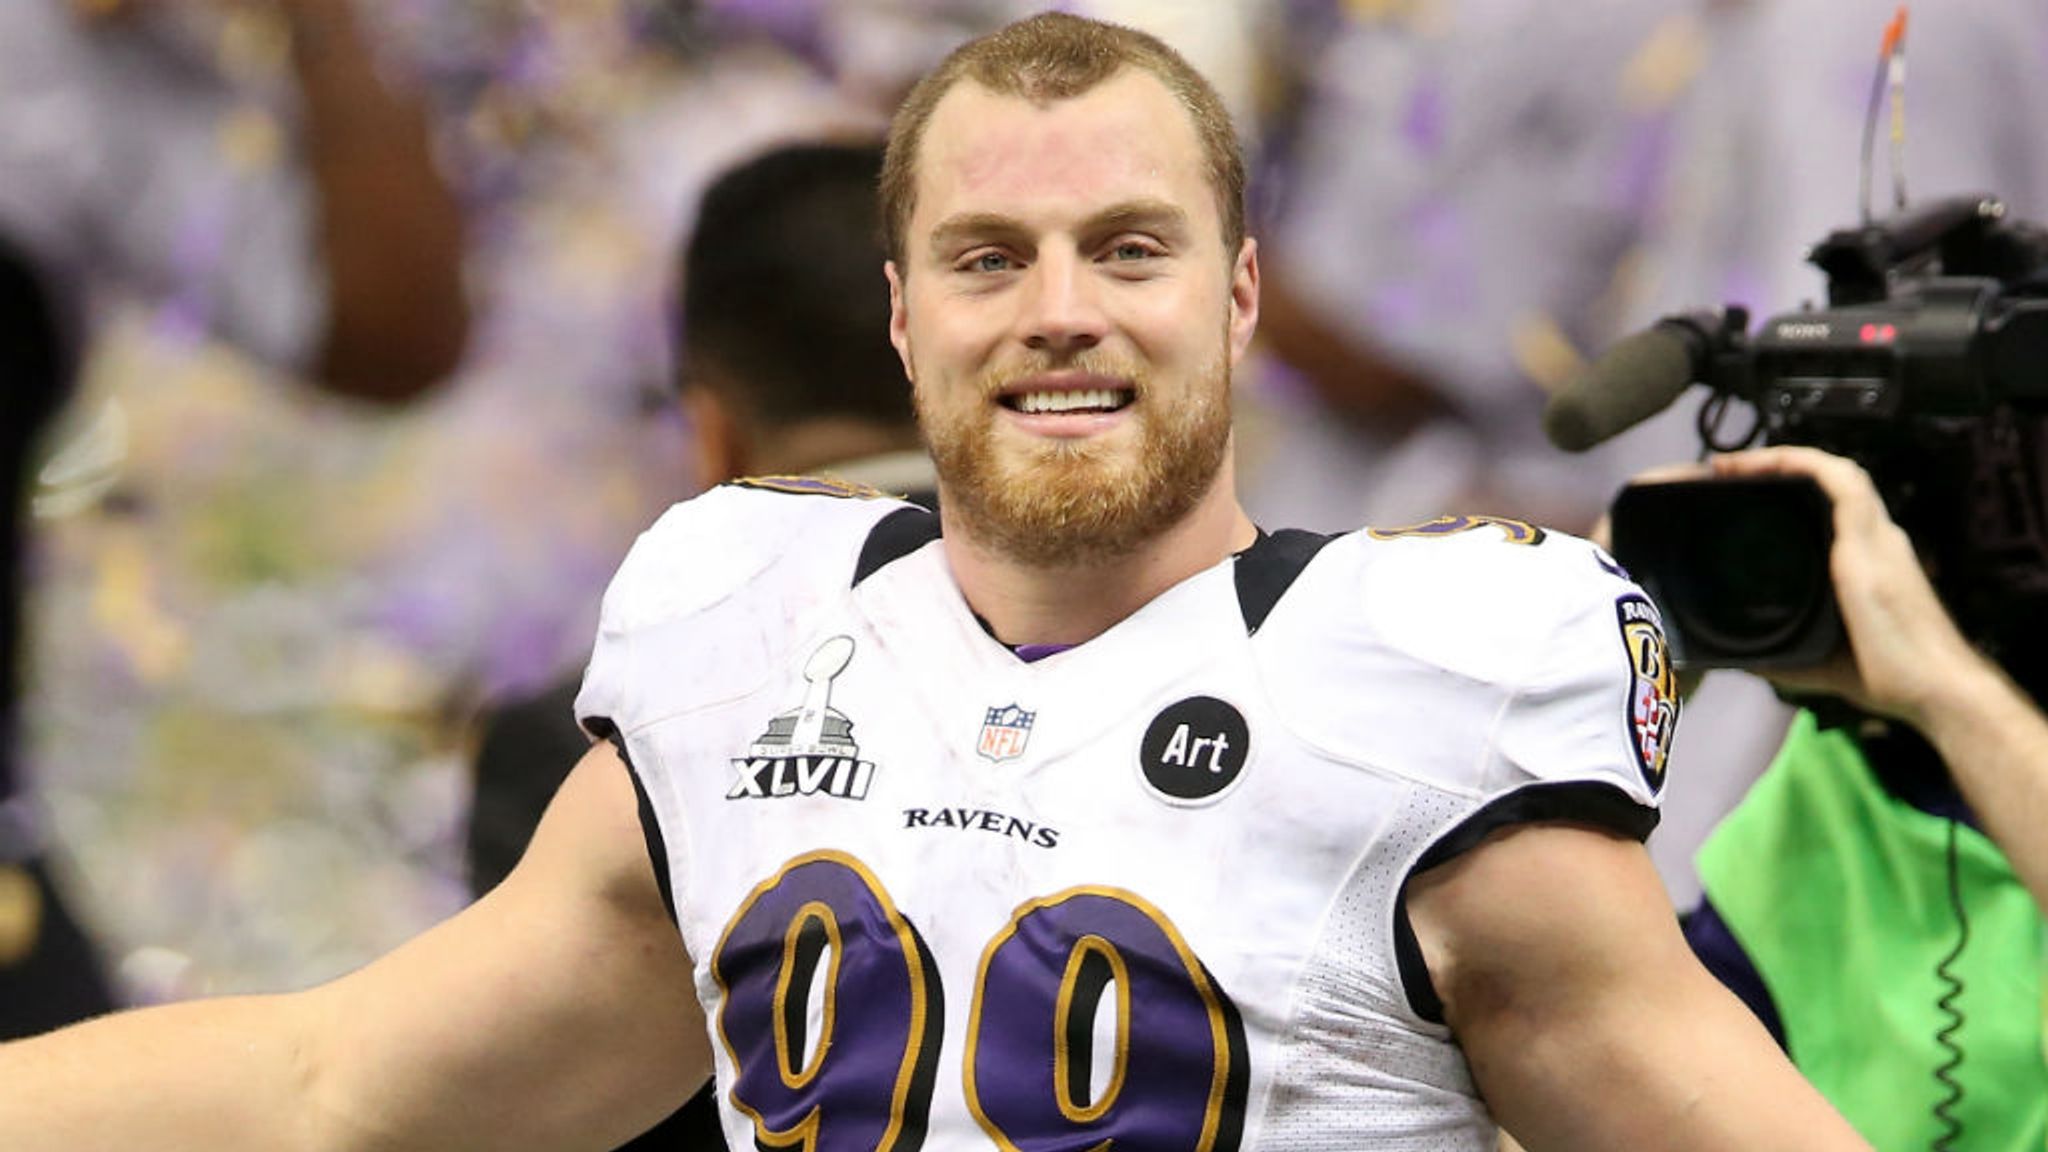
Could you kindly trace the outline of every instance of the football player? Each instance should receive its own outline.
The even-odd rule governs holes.
[[[812,1149],[1491,1149],[1499,1121],[1531,1148],[1863,1148],[1746,1012],[1692,961],[1640,840],[1654,822],[1676,696],[1654,607],[1591,545],[1514,522],[1467,518],[1331,538],[1255,527],[1233,493],[1229,389],[1259,316],[1258,248],[1244,233],[1241,160],[1228,118],[1208,84],[1152,37],[1052,13],[965,45],[909,95],[894,125],[883,180],[892,333],[939,473],[939,513],[814,480],[730,485],[676,507],[639,541],[609,591],[577,711],[595,740],[507,882],[457,918],[364,970],[300,995],[180,1005],[118,1017],[0,1052],[0,1126],[12,1148],[455,1147],[608,1148],[661,1116],[715,1071],[729,1144]]]

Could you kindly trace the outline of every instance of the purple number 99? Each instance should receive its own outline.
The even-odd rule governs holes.
[[[1032,1152],[1093,1148],[1225,1152],[1235,1148],[1241,1134],[1248,1069],[1242,1025],[1235,1008],[1163,914],[1132,893],[1103,889],[1077,889],[1025,905],[985,951],[970,1020],[965,1074],[968,1106],[1003,1148]]]
[[[1241,1018],[1227,995],[1160,911],[1130,892],[1089,887],[1026,903],[984,951],[974,990],[962,1071],[966,1104],[988,1135],[1005,1151],[1236,1152],[1250,1076]],[[914,1152],[925,1139],[943,1019],[943,996],[932,955],[866,867],[841,853],[821,852],[799,857],[753,891],[732,920],[712,957],[712,974],[726,994],[716,1024],[735,1068],[729,1099],[754,1121],[756,1141],[764,1148],[803,1147],[808,1152]]]
[[[717,1024],[736,1071],[729,1098],[755,1121],[757,1137],[765,1147],[803,1146],[810,1152],[912,1152],[923,1143],[943,1015],[941,990],[927,948],[861,863],[841,854],[824,852],[798,858],[753,892],[728,927],[712,959],[712,973],[726,993]],[[807,1036],[810,994],[815,987],[822,997],[822,1025],[816,1037]]]

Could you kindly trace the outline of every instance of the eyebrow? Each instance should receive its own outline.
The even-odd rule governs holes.
[[[1158,199],[1144,198],[1116,204],[1089,218],[1082,230],[1084,235],[1140,229],[1177,234],[1185,233],[1190,226],[1188,214],[1179,206]]]
[[[1078,233],[1085,237],[1136,229],[1147,229],[1177,236],[1185,234],[1190,226],[1187,211],[1169,202],[1153,198],[1141,198],[1114,204],[1092,215],[1082,222]],[[1013,238],[1026,235],[1029,231],[1020,220],[1000,213],[972,212],[955,215],[939,222],[928,235],[933,252],[943,252],[951,245],[978,238]]]
[[[985,212],[975,212],[956,215],[943,220],[932,229],[928,239],[934,253],[943,252],[951,246],[970,239],[1019,236],[1025,232],[1023,225],[1016,219],[1002,214]]]

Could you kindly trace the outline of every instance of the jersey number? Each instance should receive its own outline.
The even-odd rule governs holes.
[[[991,1139],[1010,1152],[1081,1150],[1234,1152],[1240,1139],[1249,1075],[1241,1020],[1233,1004],[1162,913],[1132,893],[1106,888],[1076,888],[1022,905],[983,952],[970,1007],[962,1071],[967,1106]],[[759,1146],[821,1152],[910,1152],[922,1144],[937,1069],[945,1001],[934,961],[921,936],[863,864],[838,852],[800,856],[754,890],[726,927],[712,958],[711,973],[725,994],[716,1025],[735,1068],[729,1099],[753,1121]],[[813,1001],[821,1006],[817,1037],[807,1036]]]

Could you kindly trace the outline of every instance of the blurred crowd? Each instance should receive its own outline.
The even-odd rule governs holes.
[[[776,141],[872,136],[904,86],[958,41],[1036,6],[1001,0],[365,0],[353,6],[381,74],[420,93],[431,157],[460,210],[466,337],[444,378],[401,405],[297,386],[306,359],[275,351],[303,289],[258,278],[246,302],[208,288],[224,250],[272,225],[236,198],[252,185],[303,180],[292,54],[285,0],[162,0],[119,33],[166,57],[153,90],[116,60],[129,102],[186,123],[178,154],[129,163],[190,166],[211,177],[162,188],[113,164],[87,174],[127,212],[166,213],[153,275],[91,298],[79,382],[34,458],[19,757],[65,882],[129,1001],[309,985],[385,952],[468,899],[460,858],[478,715],[581,666],[604,583],[636,533],[695,484],[684,418],[674,399],[673,280],[698,193],[720,170]],[[1585,532],[1632,470],[1694,453],[1686,408],[1583,457],[1548,448],[1536,423],[1545,397],[1609,342],[1671,309],[1736,301],[1772,311],[1818,292],[1802,247],[1854,218],[1863,117],[1887,6],[1833,0],[1245,0],[1103,0],[1062,6],[1152,29],[1217,80],[1251,145],[1266,294],[1262,350],[1240,382],[1240,479],[1261,522],[1333,530],[1459,511],[1518,516]],[[2048,133],[2011,94],[2048,62],[2048,15],[2001,0],[1960,12],[1932,5],[1914,24],[1905,157],[1916,197],[1973,189],[2001,194],[2021,216],[2048,215]],[[1776,736],[1770,694],[1732,686],[1726,715],[1682,728],[1666,819],[1681,842],[1761,767]],[[36,77],[0,63],[0,205],[41,113],[34,84],[102,83],[93,77]],[[0,24],[5,62],[36,23],[120,20],[81,0],[14,0]],[[1682,851],[1662,856],[1676,899],[1691,893]]]

